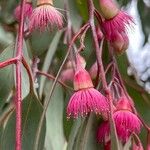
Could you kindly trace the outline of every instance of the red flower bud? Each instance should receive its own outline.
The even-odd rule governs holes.
[[[127,35],[125,35],[127,34],[123,32],[121,33],[117,32],[112,36],[112,40],[110,42],[111,46],[115,49],[113,50],[118,54],[123,54],[121,53],[125,52],[126,48],[127,49],[129,45],[129,40]]]
[[[119,10],[116,4],[111,0],[99,0],[100,8],[100,12],[101,10],[102,16],[106,19],[110,19],[114,17],[118,14]]]

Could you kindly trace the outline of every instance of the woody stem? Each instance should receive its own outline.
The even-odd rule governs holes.
[[[15,150],[20,150],[22,149],[21,136],[22,138],[21,124],[22,120],[21,122],[22,114],[22,87],[21,83],[22,81],[21,64],[22,54],[23,44],[23,40],[24,24],[24,12],[25,0],[21,0],[21,10],[19,27],[17,40],[16,43],[16,50],[17,48],[16,52],[16,57],[18,57],[19,58],[16,63],[16,95],[15,99],[16,113],[16,137]]]

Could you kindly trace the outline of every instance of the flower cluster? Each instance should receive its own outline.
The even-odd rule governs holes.
[[[76,119],[84,117],[91,113],[102,116],[101,119],[105,120],[100,124],[97,133],[97,139],[99,143],[104,143],[104,147],[109,150],[111,145],[111,134],[110,121],[110,115],[114,121],[117,135],[122,144],[126,143],[133,134],[139,135],[142,124],[135,110],[134,104],[130,102],[130,98],[121,82],[121,78],[118,74],[118,69],[112,52],[107,56],[111,57],[112,63],[108,65],[109,67],[105,69],[103,65],[102,59],[103,57],[96,53],[96,60],[88,72],[86,68],[86,60],[78,53],[82,50],[75,51],[72,53],[74,60],[69,59],[65,69],[61,72],[60,76],[59,81],[63,82],[70,81],[74,88],[74,92],[70,99],[68,103],[67,110],[67,119],[72,118]],[[109,49],[119,54],[123,53],[128,47],[129,43],[127,32],[127,28],[131,26],[134,22],[131,16],[130,16],[125,12],[119,9],[116,3],[113,2],[113,0],[99,0],[100,8],[100,14],[96,17],[100,17],[98,26],[95,26],[95,37],[93,33],[93,38],[96,38],[95,43],[97,42],[96,49],[101,49],[99,45],[104,38],[109,44]],[[54,7],[52,0],[37,0],[36,8],[32,9],[32,4],[30,0],[28,0],[25,5],[24,9],[25,17],[29,32],[36,30],[44,31],[47,30],[53,30],[55,27],[60,30],[63,26],[63,17],[61,13]],[[100,76],[103,84],[103,89],[99,89],[96,85],[92,80],[99,79]],[[15,10],[14,14],[16,19],[20,22],[20,12],[21,8],[20,4]],[[81,35],[80,45],[83,46],[85,34],[88,28],[84,28],[86,29],[81,31],[78,37]],[[111,68],[113,73],[111,73],[112,77],[109,76],[110,83],[108,83],[106,73]],[[117,81],[116,87],[114,88],[110,87]],[[108,92],[109,87],[113,89]],[[93,17],[93,22],[92,21],[88,24],[95,22]],[[113,91],[117,90],[117,94]],[[94,8],[95,12],[94,11],[92,17],[96,11]],[[97,81],[97,85],[99,84],[99,81]],[[74,45],[69,46],[69,48]],[[90,27],[92,28],[93,24]],[[113,110],[109,109],[112,108]]]

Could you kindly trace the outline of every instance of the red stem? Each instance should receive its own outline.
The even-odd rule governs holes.
[[[2,68],[7,66],[11,64],[15,64],[17,62],[18,58],[16,57],[14,58],[12,58],[0,63],[0,68]]]
[[[20,60],[17,60],[16,67],[16,98],[15,102],[16,108],[16,143],[15,148],[16,150],[20,150],[22,149],[22,145],[21,140],[22,134],[21,129],[22,129],[21,125],[22,121],[21,122],[22,116],[22,102],[21,104],[22,98],[22,87],[21,83],[22,79],[21,66],[22,53],[23,45],[23,41],[24,25],[24,10],[25,0],[21,0],[21,13],[20,17],[21,17],[19,25],[18,35],[17,40],[16,47],[17,45],[16,56],[20,58]]]
[[[55,80],[55,77],[50,74],[48,74],[44,72],[37,70],[36,73],[40,75],[43,75],[49,79]],[[64,87],[73,91],[73,88],[72,88],[61,81],[59,80],[56,81],[59,83]]]
[[[16,97],[15,101],[16,107],[16,148],[15,146],[16,150],[21,150],[21,111],[22,113],[21,102],[22,98],[21,91],[21,63],[18,61],[16,65]]]
[[[27,62],[23,56],[22,57],[22,63],[28,74],[30,83],[30,91],[33,91],[34,87],[34,80],[31,69],[30,68]]]

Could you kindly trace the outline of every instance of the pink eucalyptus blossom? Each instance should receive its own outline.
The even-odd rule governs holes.
[[[118,33],[120,32],[116,32],[115,34],[114,32],[114,36],[113,34],[110,42],[110,43],[112,47],[113,47],[115,52],[118,54],[121,54],[126,51],[124,50],[127,50],[129,45],[129,40],[127,34],[124,32]]]
[[[52,1],[50,0],[38,0],[37,5],[37,6],[33,11],[32,16],[31,14],[29,26],[30,31],[38,29],[41,31],[46,30],[44,29],[49,29],[51,30],[55,28],[56,26],[59,30],[60,29],[63,27],[63,19],[62,15],[53,5]]]
[[[85,69],[80,66],[79,68],[78,66],[74,76],[74,86],[75,92],[70,99],[69,104],[68,102],[67,113],[68,118],[72,117],[76,118],[79,116],[85,116],[89,113],[91,112],[95,112],[97,114],[101,114],[108,111],[108,105],[107,100],[100,92],[93,88],[93,84],[89,74]]]
[[[132,112],[132,108],[128,100],[124,98],[121,98],[118,102],[118,103],[116,107],[117,108],[113,115],[116,126],[118,137],[124,142],[126,142],[131,134],[134,133],[139,134],[140,132],[141,126],[141,122],[137,116]]]
[[[117,15],[113,18],[108,20],[105,19],[102,24],[102,26],[103,30],[106,35],[106,38],[110,41],[114,40],[114,35],[116,35],[118,33],[125,33],[128,26],[130,26],[133,22],[133,18],[127,14],[127,13],[123,11],[119,11]]]

